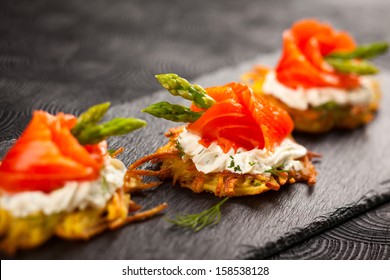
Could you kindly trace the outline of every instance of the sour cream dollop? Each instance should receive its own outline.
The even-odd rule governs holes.
[[[178,142],[183,149],[184,154],[183,161],[192,160],[198,171],[205,173],[220,172],[226,170],[234,173],[245,174],[258,174],[271,175],[265,172],[273,167],[283,165],[284,170],[294,169],[298,171],[302,169],[302,164],[298,159],[306,155],[307,151],[306,148],[287,138],[272,152],[265,149],[255,149],[248,151],[240,147],[235,153],[233,148],[226,153],[214,142],[207,148],[198,143],[201,138],[197,135],[185,129],[178,137]]]
[[[96,180],[79,182],[75,181],[69,181],[63,187],[49,193],[45,193],[40,191],[31,191],[12,194],[3,194],[0,197],[0,208],[7,210],[15,217],[25,217],[31,214],[41,212],[48,215],[64,212],[71,212],[75,210],[82,210],[88,207],[99,208],[103,208],[117,189],[123,186],[123,182],[126,171],[124,164],[119,160],[110,158],[106,162],[104,167],[101,171],[100,177]]]
[[[263,92],[277,98],[290,107],[300,110],[306,110],[310,106],[314,107],[322,105],[328,102],[332,101],[340,105],[352,105],[369,104],[374,98],[375,87],[373,79],[369,77],[360,77],[361,87],[355,89],[347,90],[329,87],[319,88],[307,88],[300,87],[296,89],[287,87],[278,81],[275,71],[270,71],[266,76],[262,88]]]

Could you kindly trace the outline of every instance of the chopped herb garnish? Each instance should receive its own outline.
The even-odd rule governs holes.
[[[233,156],[230,156],[231,160],[230,165],[229,164],[228,168],[233,168],[233,169],[235,172],[240,171],[242,171],[240,166],[238,164],[236,167],[235,162]]]
[[[227,167],[230,168],[234,168],[235,164],[234,159],[232,159],[229,166]]]
[[[194,214],[186,214],[177,216],[175,219],[167,219],[167,221],[177,226],[182,227],[193,230],[197,232],[203,229],[207,226],[215,225],[219,223],[221,218],[221,212],[220,207],[229,199],[226,197],[221,201],[207,210],[200,213]]]
[[[238,165],[234,167],[234,171],[242,171],[239,165]]]
[[[254,161],[253,161],[249,162],[250,167],[251,166],[253,166],[257,163]]]
[[[263,172],[271,173],[272,175],[279,176],[282,174],[280,173],[287,172],[288,174],[289,170],[285,170],[283,169],[284,165],[284,163],[282,163],[278,165],[273,167],[272,168],[265,171]]]
[[[179,152],[179,156],[182,157],[185,155],[184,150],[180,143],[178,142],[180,141],[176,141],[176,145],[175,146],[176,148]]]

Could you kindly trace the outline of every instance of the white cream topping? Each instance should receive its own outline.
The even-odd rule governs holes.
[[[16,217],[25,217],[31,214],[42,212],[46,215],[54,214],[62,212],[71,212],[78,209],[82,210],[88,207],[99,208],[103,208],[117,189],[123,186],[123,182],[126,171],[124,164],[119,160],[110,158],[107,161],[98,179],[94,181],[82,181],[84,182],[71,181],[67,182],[64,186],[49,193],[45,193],[40,191],[30,191],[12,194],[3,194],[0,198],[0,207],[9,211]]]
[[[295,160],[304,156],[307,152],[306,148],[287,138],[272,152],[265,149],[255,149],[248,151],[240,147],[235,153],[233,148],[226,153],[214,142],[207,148],[198,143],[201,138],[197,135],[186,130],[179,134],[178,141],[184,152],[183,161],[192,160],[198,170],[204,173],[219,172],[225,170],[241,174],[259,174],[270,175],[266,171],[274,167],[282,165],[284,170],[289,170],[293,168],[298,171],[302,169],[301,161]]]
[[[267,74],[262,88],[264,93],[267,94],[272,95],[280,100],[290,107],[300,110],[305,110],[312,106],[314,107],[322,105],[328,102],[332,101],[340,105],[350,105],[369,104],[374,97],[374,92],[375,92],[373,79],[369,77],[360,77],[361,87],[349,90],[345,90],[331,87],[315,88],[307,88],[300,87],[296,89],[290,88],[279,82],[274,71],[272,71]]]

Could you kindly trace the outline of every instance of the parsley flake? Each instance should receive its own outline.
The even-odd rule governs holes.
[[[235,164],[234,159],[232,159],[229,166],[227,167],[230,168],[234,168],[235,166]]]
[[[180,145],[179,141],[176,141],[176,143],[175,147],[179,152],[179,156],[182,157],[185,155],[183,147]]]
[[[287,170],[283,169],[284,165],[284,163],[282,163],[269,169],[263,172],[265,172],[270,173],[275,176],[279,176],[282,174],[280,173],[287,172],[288,174],[289,170]]]

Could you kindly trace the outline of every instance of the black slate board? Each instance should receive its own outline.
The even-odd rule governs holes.
[[[373,123],[365,127],[349,132],[335,132],[322,136],[295,135],[297,140],[311,150],[324,154],[323,159],[315,164],[319,173],[318,182],[314,188],[301,184],[285,187],[278,192],[270,192],[260,196],[231,199],[223,208],[223,218],[219,225],[204,230],[196,234],[171,227],[161,216],[137,224],[133,224],[114,232],[105,233],[87,242],[71,242],[54,239],[37,250],[19,253],[16,258],[73,259],[224,259],[258,257],[263,258],[280,251],[310,236],[322,231],[383,202],[390,200],[390,176],[387,172],[390,168],[390,152],[386,147],[390,139],[389,109],[390,99],[389,95],[384,95],[381,112]],[[167,141],[162,134],[174,123],[155,119],[139,112],[141,108],[159,100],[179,101],[165,92],[161,91],[155,94],[113,107],[109,112],[109,116],[133,116],[140,117],[148,121],[148,127],[138,131],[129,136],[119,138],[110,142],[112,147],[126,146],[127,150],[121,157],[127,165],[140,157],[152,152]],[[211,194],[196,194],[167,182],[158,188],[134,195],[134,199],[146,208],[166,201],[170,206],[166,213],[171,216],[180,213],[200,212],[220,200]],[[239,79],[240,74],[250,69],[253,63],[274,64],[277,54],[269,54],[231,68],[226,68],[193,81],[206,86],[216,85]],[[384,72],[379,76],[384,92],[390,92],[390,73]],[[2,141],[0,145],[2,155],[12,141]]]

